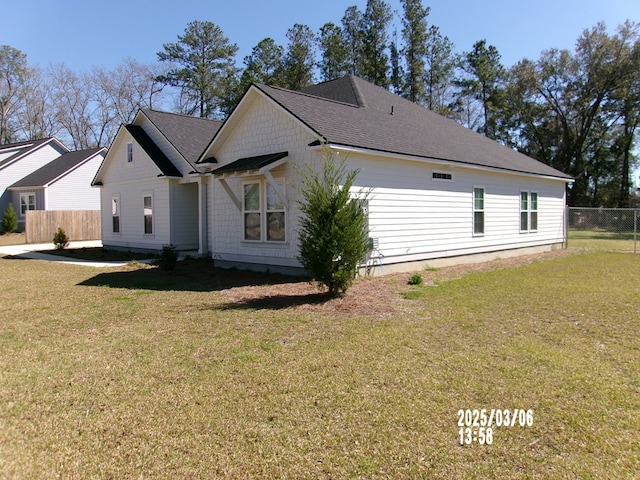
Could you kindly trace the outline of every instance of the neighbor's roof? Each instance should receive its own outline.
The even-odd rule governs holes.
[[[146,116],[189,163],[194,164],[210,141],[223,123],[221,121],[197,117],[188,116],[146,109],[141,109],[142,113]]]
[[[63,151],[69,151],[68,148],[56,139],[52,137],[41,139],[0,145],[0,153],[8,151],[15,150],[15,152],[8,157],[0,161],[0,169],[18,159],[29,154],[31,152],[36,150],[43,145],[50,142],[57,143]]]
[[[431,159],[445,160],[456,163],[571,180],[570,176],[534,159],[502,145],[429,110],[389,92],[356,76],[349,76],[306,88],[299,92],[258,84],[257,88],[317,134],[321,140],[330,144]]]
[[[136,141],[143,149],[160,170],[163,176],[182,177],[182,174],[160,148],[156,145],[143,128],[137,125],[127,124],[129,125],[125,125],[126,130],[131,134]]]
[[[88,149],[70,152],[64,154],[40,168],[13,184],[10,188],[35,187],[41,187],[47,185],[85,161],[93,157],[101,151],[107,151],[103,148]]]

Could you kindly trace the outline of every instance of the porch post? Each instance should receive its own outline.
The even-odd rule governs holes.
[[[207,185],[203,176],[199,176],[197,184],[198,186],[198,225],[199,233],[198,231],[199,245],[198,252],[199,256],[205,256],[208,248],[207,243],[208,243],[207,220]]]

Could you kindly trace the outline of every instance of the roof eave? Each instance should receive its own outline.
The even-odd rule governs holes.
[[[463,161],[405,154],[396,152],[378,150],[356,146],[328,142],[324,143],[317,141],[308,145],[313,150],[321,151],[326,148],[353,153],[360,153],[374,156],[387,157],[392,156],[399,159],[412,161],[425,162],[453,166],[457,166],[472,169],[495,172],[546,179],[573,183],[574,179],[568,176],[556,176],[505,168],[468,163]]]

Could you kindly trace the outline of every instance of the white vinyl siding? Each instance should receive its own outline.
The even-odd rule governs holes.
[[[563,239],[565,190],[565,182],[544,180],[533,177],[486,172],[476,169],[457,168],[454,182],[431,182],[431,168],[426,163],[386,159],[349,154],[348,168],[360,168],[354,192],[361,187],[372,188],[369,200],[369,214],[370,236],[377,238],[385,263],[420,260],[561,243]],[[521,236],[519,223],[520,193],[522,185],[538,192],[538,233],[534,236]],[[484,191],[484,235],[474,235],[474,202],[473,193],[475,187],[482,187]]]
[[[4,211],[10,201],[9,195],[5,195],[6,189],[14,183],[30,174],[58,157],[66,151],[54,142],[50,142],[20,159],[12,163],[4,165],[0,170],[0,212]],[[19,215],[19,206],[18,202],[14,202],[14,208]],[[17,153],[17,150],[11,149],[13,154]]]
[[[91,186],[92,181],[103,159],[103,155],[98,155],[72,170],[49,185],[46,189],[46,201],[45,206],[46,210],[100,210],[100,189]]]

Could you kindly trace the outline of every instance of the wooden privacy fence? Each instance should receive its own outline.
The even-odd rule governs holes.
[[[101,239],[101,212],[96,210],[52,211],[30,210],[26,212],[25,225],[25,231],[26,243],[47,243],[53,241],[53,237],[59,227],[63,228],[70,241],[95,240]]]

